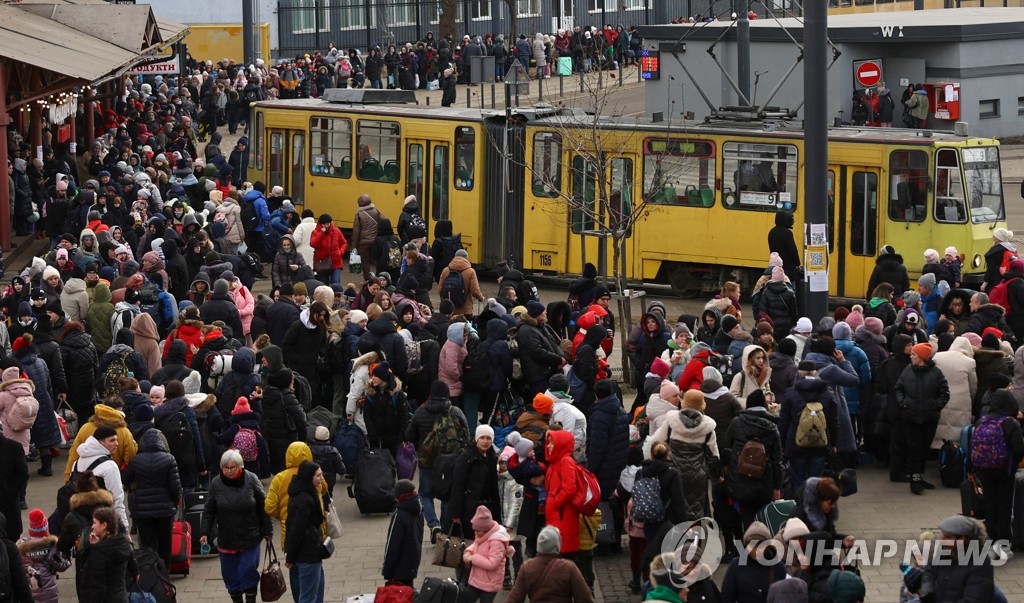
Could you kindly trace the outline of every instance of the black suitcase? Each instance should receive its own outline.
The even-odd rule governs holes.
[[[416,599],[416,603],[460,603],[464,597],[463,592],[466,588],[450,578],[443,579],[434,577],[429,577],[425,579],[423,584]]]
[[[198,508],[185,512],[185,521],[190,524],[192,535],[192,556],[204,556],[200,539],[201,534],[200,532],[204,511],[203,506]],[[218,555],[215,545],[217,534],[216,525],[215,521],[210,523],[210,532],[208,536],[208,543],[210,547],[210,551],[204,555]]]
[[[209,493],[205,491],[195,491],[193,492],[185,493],[183,497],[183,507],[187,512],[201,510],[204,508],[209,496]]]
[[[985,514],[984,495],[981,486],[980,480],[973,475],[969,475],[968,478],[961,483],[960,487],[962,514],[969,517],[980,520],[985,520]]]
[[[395,508],[394,488],[396,481],[396,464],[390,450],[381,448],[368,448],[360,451],[357,471],[353,480],[353,484],[349,486],[349,496],[355,498],[360,513],[365,515],[376,513],[391,513]]]

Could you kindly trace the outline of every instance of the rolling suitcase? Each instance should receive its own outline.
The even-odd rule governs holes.
[[[192,531],[188,522],[184,520],[184,515],[180,514],[173,523],[172,531],[171,554],[169,572],[172,574],[178,574],[187,576],[190,572],[192,557]]]
[[[416,599],[416,603],[458,603],[463,600],[465,587],[450,578],[443,579],[434,577],[429,577],[425,579],[423,584]]]
[[[980,520],[985,520],[985,513],[984,496],[980,482],[972,473],[968,478],[961,483],[960,487],[962,514],[969,517]]]
[[[183,498],[184,516],[185,521],[189,524],[191,533],[195,536],[192,540],[192,556],[203,556],[202,547],[199,538],[206,502],[209,496],[209,492],[191,492],[185,494]],[[216,523],[211,523],[209,538],[210,552],[206,555],[216,555],[217,551],[214,547],[216,539]]]
[[[771,502],[757,512],[755,517],[757,521],[765,524],[773,536],[777,535],[784,526],[790,514],[796,506],[796,501],[783,499]]]
[[[1012,512],[1011,535],[1011,544],[1014,550],[1024,550],[1024,469],[1018,469],[1015,476]]]
[[[391,513],[395,509],[394,489],[396,481],[396,464],[390,450],[381,448],[367,448],[360,451],[359,456],[358,467],[352,484],[349,488],[349,495],[356,499],[357,506],[361,514],[386,513]]]

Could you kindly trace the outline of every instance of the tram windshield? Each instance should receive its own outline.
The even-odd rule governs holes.
[[[992,222],[1005,219],[998,146],[962,148],[962,152],[966,191],[970,201],[972,223]]]

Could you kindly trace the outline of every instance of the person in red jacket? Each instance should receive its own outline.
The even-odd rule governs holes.
[[[334,226],[332,217],[328,214],[322,214],[318,220],[317,227],[312,231],[310,245],[314,249],[313,262],[313,268],[316,273],[316,278],[327,285],[340,284],[341,274],[344,267],[343,257],[347,249],[348,243],[341,230]]]
[[[545,508],[545,516],[546,524],[557,528],[562,537],[561,555],[572,560],[580,548],[579,537],[579,512],[571,503],[577,492],[577,465],[572,456],[575,444],[575,438],[571,432],[562,430],[549,430],[546,435],[545,452],[548,465],[545,478],[545,485],[547,489],[547,498]]]
[[[712,349],[705,343],[699,342],[691,348],[692,357],[687,363],[676,384],[682,392],[693,389],[700,390],[703,379],[703,369],[711,364]]]

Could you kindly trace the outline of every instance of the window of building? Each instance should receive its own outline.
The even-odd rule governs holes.
[[[250,167],[254,167],[258,170],[263,170],[263,128],[264,116],[262,111],[254,111],[255,119],[255,125],[253,129],[252,142],[250,149]]]
[[[314,117],[310,119],[310,135],[311,153],[310,172],[315,175],[348,178],[352,176],[351,131],[351,120],[342,118]]]
[[[341,0],[336,6],[336,14],[339,20],[339,30],[354,29],[362,29],[366,27],[366,7],[361,0]]]
[[[519,17],[538,15],[541,13],[540,0],[517,0],[517,8]]]
[[[597,171],[594,165],[583,156],[573,155],[571,172],[572,191],[572,200],[570,204],[570,220],[572,233],[578,234],[594,229],[595,222],[594,218],[596,194],[596,183]]]
[[[387,15],[388,25],[392,27],[408,25],[415,25],[418,19],[417,14],[417,4],[406,0],[399,3],[391,4],[387,4]]]
[[[285,154],[284,147],[284,134],[281,132],[272,132],[270,136],[269,171],[269,188],[276,186],[283,186],[284,168],[284,158]]]
[[[459,190],[472,190],[475,179],[475,133],[472,127],[456,127],[455,138],[455,188]]]
[[[834,243],[836,239],[835,232],[835,216],[836,208],[835,204],[836,194],[836,172],[833,170],[828,170],[827,175],[826,187],[827,201],[827,240],[828,252],[832,253],[834,249]]]
[[[533,156],[531,169],[533,194],[537,196],[554,198],[559,196],[561,189],[561,135],[551,132],[541,132],[534,135],[533,146]]]
[[[469,5],[472,19],[490,19],[490,0],[473,0]]]
[[[938,222],[949,223],[966,223],[966,207],[957,150],[952,148],[944,148],[938,150],[936,154],[934,219]]]
[[[715,146],[712,142],[681,139],[651,138],[644,140],[643,195],[648,202],[656,204],[683,205],[709,207],[714,205],[715,199],[714,182]]]
[[[1024,115],[1024,97],[1019,97],[1017,98],[1018,106],[1018,115]]]
[[[872,257],[876,254],[877,224],[877,174],[869,172],[855,172],[853,175],[851,205],[850,239],[849,244],[851,251],[854,255]]]
[[[1000,100],[998,99],[979,100],[979,118],[992,118],[999,117],[1000,113]]]
[[[723,144],[723,202],[727,208],[774,212],[780,210],[791,212],[796,209],[797,171],[797,149],[794,145],[774,144],[761,144],[731,142]]]
[[[292,23],[293,27],[292,34],[313,33],[318,30],[324,33],[330,31],[330,12],[326,3],[319,2],[315,0],[296,0],[290,9],[293,18]],[[319,10],[316,9],[319,3]]]
[[[414,195],[421,203],[425,200],[423,196],[424,174],[423,166],[424,158],[424,152],[423,145],[418,143],[409,144],[407,151],[407,160],[406,195]]]
[[[927,214],[928,188],[928,156],[925,151],[913,150],[897,150],[890,153],[890,188],[889,219],[898,221],[919,222],[924,220]]]
[[[357,127],[358,145],[358,166],[357,175],[359,179],[366,180],[397,183],[399,181],[400,171],[398,162],[399,158],[400,127],[398,122],[370,120],[360,120]]]

